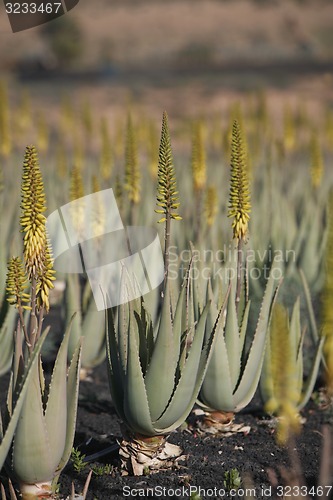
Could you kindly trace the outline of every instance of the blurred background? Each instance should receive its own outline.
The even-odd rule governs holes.
[[[26,88],[42,107],[52,108],[64,93],[80,98],[88,94],[95,107],[106,111],[134,100],[141,103],[151,112],[160,116],[164,108],[175,117],[220,110],[236,94],[245,93],[264,88],[270,93],[270,102],[280,103],[287,96],[291,100],[306,99],[310,108],[314,111],[318,102],[326,102],[329,106],[333,106],[333,4],[331,0],[166,0],[98,0],[80,0],[79,4],[65,16],[39,27],[13,34],[2,2],[0,9],[0,63],[1,79],[9,82],[12,90]]]

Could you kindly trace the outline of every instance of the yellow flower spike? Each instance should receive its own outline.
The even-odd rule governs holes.
[[[310,144],[311,166],[311,175],[312,185],[314,189],[318,189],[320,187],[322,180],[324,168],[323,162],[323,158],[320,144],[318,134],[314,132],[311,138]]]
[[[250,202],[250,198],[248,174],[246,162],[246,152],[244,147],[244,143],[242,131],[238,121],[236,119],[233,124],[232,133],[231,156],[231,174],[230,187],[229,208],[228,217],[233,217],[234,219],[232,224],[233,232],[233,237],[237,240],[244,240],[247,238],[251,207]]]
[[[194,190],[195,192],[202,191],[206,184],[206,159],[204,143],[204,126],[202,121],[196,121],[193,127],[192,148],[192,159],[191,157],[192,174]]]
[[[179,205],[178,201],[178,193],[173,162],[169,129],[168,124],[168,117],[166,112],[163,113],[161,134],[159,150],[158,175],[157,198],[157,206],[162,208],[155,209],[156,213],[165,215],[157,223],[165,223],[164,249],[165,283],[165,287],[167,279],[169,266],[170,228],[172,220],[181,220],[181,217],[176,211]]]
[[[43,181],[39,167],[37,153],[34,146],[27,146],[23,168],[22,185],[21,191],[22,195],[22,199],[21,204],[22,214],[20,218],[21,230],[24,234],[23,243],[23,255],[26,273],[30,281],[35,281],[36,285],[37,302],[39,307],[44,306],[47,312],[49,308],[49,303],[48,296],[50,288],[53,288],[52,280],[53,282],[55,272],[52,267],[52,260],[50,246],[47,238],[46,227],[46,219],[43,213],[46,209],[46,205]],[[42,298],[40,292],[43,287],[44,291]]]
[[[127,119],[126,148],[125,154],[126,158],[125,173],[125,181],[124,188],[128,193],[128,197],[129,201],[133,204],[138,204],[141,198],[140,193],[140,172],[138,163],[137,142],[136,135],[131,115],[129,114]]]
[[[103,180],[109,180],[111,176],[112,172],[113,164],[113,152],[110,137],[108,123],[104,116],[101,121],[100,129],[101,143],[100,166],[100,170]]]
[[[322,294],[321,305],[321,314],[322,334],[325,338],[324,349],[324,355],[326,367],[326,381],[327,389],[330,395],[333,395],[333,312],[332,307],[333,285],[333,191],[330,192],[328,207],[328,237],[326,251],[326,280]]]
[[[9,303],[18,307],[21,305],[25,308],[27,308],[26,304],[30,303],[30,295],[24,292],[28,288],[29,284],[27,277],[24,271],[23,263],[19,257],[12,257],[8,263],[7,278],[6,283],[7,299]]]

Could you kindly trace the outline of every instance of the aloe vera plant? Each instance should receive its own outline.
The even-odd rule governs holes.
[[[170,302],[169,289],[167,285],[158,327],[155,332],[143,300],[120,305],[116,319],[112,310],[108,309],[107,322],[107,353],[110,388],[113,402],[119,416],[134,436],[150,437],[167,435],[182,424],[190,412],[197,397],[208,363],[215,333],[223,317],[223,312],[219,312],[209,331],[206,326],[209,304],[205,307],[196,325],[192,325],[192,330],[186,330],[183,313],[185,305],[186,287],[181,291],[174,314],[170,313]],[[128,444],[123,456],[133,460],[133,456],[129,451],[132,445]],[[192,339],[192,346],[188,350],[186,340],[190,334]],[[138,469],[142,474],[143,467],[138,464]],[[157,440],[157,450],[161,445],[161,441]]]
[[[58,352],[50,385],[46,388],[40,358],[32,368],[31,379],[26,391],[26,396],[23,403],[15,433],[9,461],[9,471],[19,483],[20,490],[24,498],[29,498],[30,495],[50,494],[55,491],[57,480],[62,470],[69,460],[74,438],[78,392],[81,347],[79,343],[75,352],[67,376],[67,352],[70,333],[69,327]],[[17,388],[13,385],[8,397],[8,408],[10,408]],[[18,366],[23,362],[23,352],[15,354],[19,357]]]
[[[1,326],[0,331],[0,350],[1,354],[0,359],[0,377],[4,374],[9,371],[11,365],[13,353],[14,343],[13,330],[14,332],[17,316],[17,312],[12,308],[6,308],[7,304],[5,302],[3,305],[3,309],[0,314],[0,318],[3,313],[4,319],[1,325],[1,319],[0,321]]]
[[[135,285],[124,268],[120,304],[115,314],[110,308],[107,314],[107,348],[108,370],[111,394],[117,412],[127,428],[120,450],[124,467],[136,474],[142,474],[144,467],[159,467],[168,458],[179,455],[180,450],[166,442],[166,436],[182,424],[190,412],[199,392],[211,351],[215,332],[223,316],[221,310],[208,331],[206,327],[209,304],[205,307],[199,316],[196,324],[188,320],[188,303],[186,297],[189,290],[189,282],[180,292],[174,312],[171,311],[170,288],[170,279],[168,272],[171,219],[177,220],[181,218],[176,211],[178,207],[175,175],[172,163],[171,147],[166,112],[163,117],[159,159],[157,213],[164,215],[159,222],[165,222],[165,275],[160,316],[155,329],[143,299],[128,302],[130,288]]]
[[[246,345],[246,339],[249,334],[248,329],[248,324],[251,302],[247,302],[244,307],[244,311],[240,320],[236,308],[237,287],[235,278],[232,282],[227,304],[225,321],[219,324],[216,334],[216,340],[210,361],[199,393],[198,402],[208,412],[216,411],[221,412],[238,412],[251,401],[258,386],[261,370],[263,364],[269,320],[273,301],[280,281],[279,274],[275,271],[279,270],[279,264],[274,261],[270,274],[261,306],[256,327],[252,339],[250,349]],[[213,299],[210,304],[212,319],[217,318],[218,310]]]
[[[256,328],[252,336],[250,348],[246,345],[249,334],[249,319],[251,303],[248,299],[246,287],[244,291],[244,264],[243,247],[248,237],[248,224],[250,217],[250,203],[249,184],[246,157],[246,149],[244,145],[242,130],[238,122],[234,121],[232,132],[230,192],[229,211],[228,215],[233,218],[232,227],[237,246],[229,264],[230,284],[231,288],[226,308],[226,317],[216,333],[216,340],[211,357],[199,395],[198,401],[208,413],[216,412],[216,428],[220,419],[218,412],[237,412],[243,408],[251,401],[258,385],[265,352],[266,339],[272,303],[280,280],[279,263],[273,261],[265,292],[258,317]],[[219,313],[210,289],[208,286],[208,298],[212,299],[210,305],[213,322]],[[213,421],[210,415],[209,422]]]
[[[78,393],[81,347],[79,341],[67,375],[67,355],[70,332],[68,327],[58,353],[50,383],[46,386],[40,353],[41,346],[46,334],[42,329],[44,315],[49,309],[49,292],[53,285],[54,275],[51,252],[46,232],[46,219],[42,212],[46,210],[44,188],[35,148],[31,146],[26,149],[22,181],[21,226],[24,234],[23,243],[23,261],[18,257],[12,257],[8,264],[6,288],[8,301],[18,312],[18,322],[15,334],[15,347],[12,364],[12,371],[7,400],[7,411],[4,428],[6,429],[1,446],[8,451],[8,442],[15,423],[16,425],[13,442],[6,465],[10,473],[19,484],[23,499],[51,496],[54,491],[58,476],[69,459],[74,439]],[[26,309],[30,313],[28,318],[23,314]]]

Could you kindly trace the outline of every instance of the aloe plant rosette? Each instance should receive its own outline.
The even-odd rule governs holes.
[[[10,471],[19,484],[21,495],[26,499],[39,497],[54,493],[59,475],[69,459],[73,445],[76,420],[81,350],[81,344],[77,346],[67,374],[67,354],[70,328],[68,328],[58,352],[49,387],[45,386],[43,371],[40,359],[32,368],[32,373],[14,437],[10,461]]]
[[[70,457],[74,436],[78,393],[81,346],[79,341],[67,375],[67,355],[70,332],[70,326],[66,332],[58,352],[50,384],[45,383],[40,350],[47,331],[42,331],[44,315],[49,311],[49,291],[53,287],[54,273],[50,246],[47,237],[44,212],[46,209],[44,187],[35,148],[31,146],[26,149],[22,180],[21,225],[23,234],[23,261],[18,257],[12,257],[8,264],[6,288],[8,302],[16,308],[19,318],[15,334],[15,347],[13,356],[11,377],[7,400],[7,411],[4,423],[5,432],[2,445],[7,452],[12,427],[17,423],[12,446],[6,464],[9,472],[19,484],[22,498],[26,499],[51,496],[54,492],[58,476]],[[29,311],[28,315],[23,314],[25,310]]]
[[[175,175],[173,165],[167,114],[163,115],[158,171],[157,207],[156,212],[164,216],[158,222],[165,223],[164,270],[164,282],[162,294],[160,315],[155,329],[143,299],[129,302],[125,299],[138,295],[128,293],[135,285],[135,279],[124,269],[118,310],[114,313],[110,308],[107,315],[107,353],[110,388],[112,397],[116,410],[126,427],[120,451],[124,468],[137,475],[142,474],[145,468],[152,469],[170,465],[170,460],[182,453],[179,448],[166,442],[167,435],[182,424],[190,412],[197,397],[205,372],[212,348],[215,332],[223,316],[220,311],[210,330],[206,330],[206,322],[209,311],[209,304],[204,308],[196,323],[189,321],[187,296],[190,284],[189,280],[179,294],[174,313],[171,308],[170,291],[169,261],[171,220],[181,220],[177,210],[179,206]]]
[[[248,237],[248,224],[251,211],[246,149],[244,145],[243,131],[239,124],[235,119],[232,130],[230,195],[228,216],[233,218],[232,226],[234,239],[238,242],[230,261],[226,263],[230,278],[230,292],[226,308],[226,317],[216,333],[216,340],[213,351],[199,395],[198,403],[202,405],[207,413],[207,417],[204,421],[204,427],[213,432],[223,430],[223,426],[233,418],[233,413],[242,409],[251,401],[258,385],[265,352],[266,340],[272,304],[281,276],[280,263],[273,261],[265,292],[257,319],[257,324],[248,348],[250,308],[251,304],[247,296],[246,277],[244,273],[244,251],[243,247]],[[211,318],[216,318],[219,313],[213,299],[211,305]]]
[[[167,285],[157,330],[154,335],[153,326],[143,300],[130,302],[119,306],[117,319],[110,308],[107,312],[107,350],[108,370],[111,396],[117,412],[127,428],[121,447],[120,454],[123,459],[123,466],[135,474],[142,474],[145,467],[157,468],[167,464],[166,460],[176,451],[170,444],[165,447],[166,436],[182,424],[190,412],[198,395],[211,353],[215,333],[224,313],[219,313],[210,331],[206,329],[207,316],[209,312],[209,303],[204,309],[196,325],[190,330],[186,330],[183,311],[185,307],[186,287],[180,293],[174,315],[170,314],[170,301],[169,290]],[[186,338],[190,333],[193,340],[189,351],[186,346]]]

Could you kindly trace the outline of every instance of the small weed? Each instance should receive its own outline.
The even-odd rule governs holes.
[[[202,498],[198,493],[194,492],[192,493],[191,494],[190,499],[195,500],[202,500]]]
[[[224,476],[224,482],[223,480],[224,487],[230,491],[232,489],[237,490],[241,484],[241,477],[237,469],[235,468],[234,468],[229,471],[225,471]]]
[[[111,474],[113,470],[113,466],[110,464],[107,464],[103,465],[94,465],[92,468],[93,473],[98,476],[109,475]]]
[[[79,473],[84,470],[85,466],[86,468],[86,462],[85,464],[84,459],[86,455],[81,453],[77,448],[73,448],[72,450],[71,457],[71,461],[73,465],[74,470]]]

